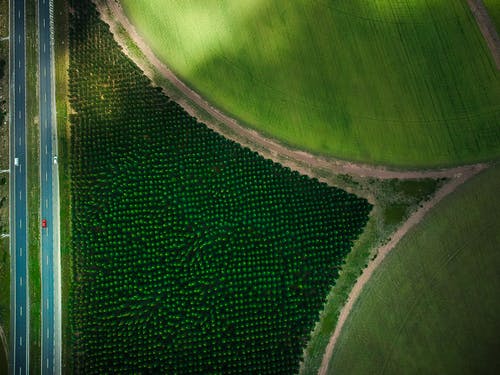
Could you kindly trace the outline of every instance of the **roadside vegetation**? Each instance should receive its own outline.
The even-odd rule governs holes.
[[[39,125],[38,118],[39,114],[38,91],[38,41],[37,2],[26,2],[26,85],[27,99],[26,103],[27,139],[27,170],[28,188],[27,195],[28,202],[29,248],[28,269],[29,275],[30,323],[30,373],[40,373],[41,349],[41,339],[40,335],[41,325],[41,312],[40,308],[41,302],[40,265],[40,235],[41,221],[39,213],[40,209],[39,144]]]
[[[8,120],[9,76],[9,41],[3,39],[9,36],[9,9],[8,0],[0,0],[0,170],[5,170],[9,169],[9,127]],[[8,375],[9,334],[10,320],[10,271],[9,238],[0,238],[0,352],[0,375]],[[0,235],[9,233],[9,173],[0,173]]]
[[[492,374],[497,373],[500,366],[498,355],[500,323],[500,303],[498,298],[500,259],[499,251],[500,203],[498,196],[500,189],[500,167],[497,165],[482,173],[465,184],[437,205],[431,213],[400,242],[366,285],[341,334],[332,357],[329,372],[335,374],[398,373],[449,373]]]
[[[194,373],[251,371],[296,372],[303,348],[327,293],[352,245],[366,223],[371,206],[367,201],[282,167],[218,135],[186,114],[182,108],[151,86],[149,80],[123,55],[105,24],[100,21],[90,1],[73,1],[70,19],[70,103],[75,112],[71,116],[71,186],[73,283],[70,297],[74,368],[78,372],[103,373],[111,366],[115,372],[183,372]]]
[[[71,279],[71,219],[70,202],[71,178],[69,165],[70,161],[70,125],[68,117],[69,106],[68,97],[68,62],[69,57],[68,24],[69,8],[66,0],[54,0],[54,7],[55,39],[54,50],[55,64],[56,98],[58,146],[58,156],[60,207],[60,229],[61,289],[62,341],[62,373],[71,373],[70,369],[73,368],[71,341],[72,332],[69,317],[69,295]]]
[[[466,2],[448,0],[440,2],[404,1],[369,2],[356,0],[331,3],[323,0],[287,3],[251,1],[244,4],[225,1],[210,5],[200,1],[167,2],[156,0],[145,2],[121,0],[125,10],[139,32],[162,60],[187,83],[211,103],[245,124],[298,148],[345,159],[377,164],[417,167],[456,165],[483,160],[500,155],[500,131],[497,125],[500,114],[500,75]]]

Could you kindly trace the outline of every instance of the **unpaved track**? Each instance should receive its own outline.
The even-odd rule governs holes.
[[[420,222],[431,209],[446,196],[451,193],[459,186],[470,178],[487,167],[479,165],[458,177],[452,179],[439,190],[437,192],[432,199],[428,201],[407,220],[392,236],[389,242],[378,249],[377,256],[365,269],[357,281],[350,293],[346,302],[339,315],[335,330],[329,341],[324,354],[321,366],[318,373],[320,375],[326,375],[328,372],[328,366],[335,346],[345,323],[364,286],[370,279],[374,272],[386,257],[408,231]]]
[[[93,0],[103,19],[110,27],[115,39],[122,48],[125,54],[157,85],[161,86],[155,79],[155,72],[160,74],[179,90],[189,101],[180,98],[175,100],[192,116],[198,118],[203,117],[203,121],[208,127],[234,141],[259,153],[264,157],[280,163],[311,177],[315,177],[322,180],[317,171],[327,171],[328,173],[343,174],[384,179],[398,178],[405,179],[436,178],[451,177],[462,174],[474,169],[474,165],[461,166],[456,168],[429,170],[397,170],[384,167],[349,162],[333,158],[317,156],[304,151],[294,149],[240,124],[234,119],[215,108],[178,78],[167,66],[160,61],[148,45],[138,33],[125,14],[121,6],[117,0]],[[127,37],[118,32],[119,26],[123,28],[133,42],[146,58],[141,58],[135,53],[130,53],[127,44]],[[206,119],[195,106],[201,109],[210,115],[212,119]],[[163,87],[168,96],[172,96],[168,89]],[[190,102],[195,103],[194,107]]]
[[[496,65],[497,69],[500,69],[500,38],[495,26],[491,19],[485,6],[482,0],[467,0],[467,2],[486,41],[488,48],[489,48]]]

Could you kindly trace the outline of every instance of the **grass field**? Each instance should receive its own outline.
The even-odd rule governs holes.
[[[245,123],[292,145],[345,159],[404,166],[442,166],[483,160],[500,155],[500,72],[496,70],[488,48],[465,1],[381,1],[341,0],[330,2],[321,0],[288,2],[254,0],[241,2],[221,1],[209,3],[195,0],[179,2],[120,0],[127,14],[159,57],[206,99]]]
[[[498,33],[500,34],[500,3],[496,0],[483,0],[484,5],[485,4],[489,14],[493,21],[496,27]]]
[[[375,274],[362,293],[340,337],[330,365],[330,373],[339,374],[404,374],[430,373],[441,374],[497,374],[500,368],[500,361],[498,356],[500,324],[500,301],[497,294],[500,289],[500,254],[498,246],[500,242],[500,201],[497,196],[500,189],[500,166],[479,175],[437,206],[424,221],[397,246]]]
[[[335,281],[346,256],[366,223],[371,206],[366,200],[292,171],[222,137],[198,122],[160,92],[124,55],[88,1],[73,0],[70,21],[69,99],[74,112],[70,115],[71,135],[72,284],[69,302],[75,372],[100,374],[110,370],[115,373],[292,373],[297,371],[303,348],[328,292]]]

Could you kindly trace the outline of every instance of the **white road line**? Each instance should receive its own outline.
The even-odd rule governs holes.
[[[44,54],[46,51],[46,45],[44,42],[43,48]]]
[[[47,297],[46,302],[46,308],[48,311],[49,305],[49,301]],[[47,330],[48,332],[48,327]]]
[[[19,137],[19,145],[21,145],[21,137]]]
[[[20,305],[20,317],[22,317],[23,313],[22,305]]]
[[[21,91],[21,85],[19,85],[18,88],[18,93],[22,92]]]
[[[46,92],[44,92],[44,102],[48,101],[45,99],[47,99]]]
[[[18,256],[22,257],[22,247],[19,248],[20,255]]]
[[[21,14],[19,10],[18,12],[18,16],[19,20],[21,18]]]
[[[19,375],[22,375],[22,367],[19,367]]]
[[[44,77],[46,77],[46,69],[44,66]]]
[[[44,17],[43,19],[43,26],[45,29],[46,25],[46,21]]]
[[[18,66],[20,70],[21,64],[21,60],[18,60]]]
[[[48,178],[48,174],[46,171],[45,175],[45,179],[47,182]]]
[[[46,337],[49,338],[49,328],[47,328]]]
[[[47,156],[48,152],[48,147],[46,143],[45,148],[45,153]]]
[[[47,357],[46,364],[46,368],[49,368],[49,360]]]
[[[22,200],[22,192],[20,189],[19,194],[19,200]]]
[[[46,198],[45,203],[46,208],[48,208],[48,198],[47,200]]]
[[[22,221],[20,218],[19,223],[19,228],[22,228]]]
[[[22,275],[19,280],[20,286],[24,285],[23,284],[23,282]]]
[[[23,338],[21,335],[20,337],[20,341],[19,339],[20,343],[20,345],[21,347],[23,342]]]
[[[48,255],[46,255],[46,263],[48,266],[49,260]]]
[[[21,111],[19,111],[18,114],[18,118],[21,119]]]

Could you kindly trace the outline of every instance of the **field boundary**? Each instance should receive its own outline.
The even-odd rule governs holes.
[[[496,65],[497,69],[500,70],[500,38],[495,26],[492,21],[484,4],[482,0],[467,0],[470,9],[475,18],[477,23],[491,53]]]
[[[425,203],[405,221],[391,237],[389,242],[377,249],[377,255],[362,272],[348,296],[347,301],[340,312],[334,332],[330,339],[325,351],[318,375],[324,375],[328,374],[328,367],[336,344],[349,315],[353,307],[357,301],[365,285],[371,278],[376,270],[383,262],[387,256],[407,233],[410,230],[416,226],[434,206],[464,183],[475,175],[488,168],[483,165],[477,165],[476,167],[461,175],[456,177],[439,189],[433,197]]]
[[[221,135],[257,152],[262,156],[311,177],[323,180],[313,169],[339,174],[348,174],[363,177],[374,177],[380,179],[394,179],[450,178],[474,170],[478,164],[461,166],[451,168],[420,170],[407,170],[357,163],[329,157],[314,155],[308,152],[292,148],[274,139],[267,137],[255,130],[244,126],[234,119],[214,107],[175,75],[166,65],[162,63],[136,30],[134,26],[127,17],[118,1],[114,0],[92,0],[100,14],[101,19],[109,26],[115,40],[121,47],[123,51],[144,73],[154,84],[160,87],[192,116],[196,118]],[[163,82],[159,82],[158,76],[168,81],[172,87],[167,87]]]

